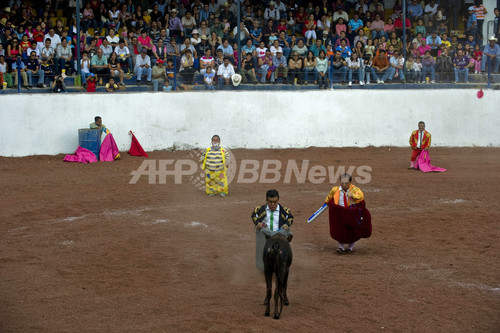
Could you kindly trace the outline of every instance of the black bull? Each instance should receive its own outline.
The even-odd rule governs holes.
[[[264,303],[266,306],[265,316],[270,316],[270,301],[272,290],[272,284],[273,274],[276,274],[276,286],[274,296],[275,310],[274,315],[274,319],[279,319],[284,305],[288,306],[289,304],[286,291],[289,271],[292,261],[292,251],[287,238],[280,234],[276,234],[273,236],[266,236],[266,241],[263,254],[264,270],[266,281],[266,297]],[[278,301],[280,301],[280,308],[278,312]]]

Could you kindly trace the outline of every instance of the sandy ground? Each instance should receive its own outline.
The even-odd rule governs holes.
[[[407,169],[410,149],[369,148],[262,150],[233,150],[235,166],[246,160],[280,160],[283,164],[277,183],[237,182],[238,172],[231,184],[229,197],[208,197],[196,185],[196,178],[184,176],[182,184],[174,184],[173,177],[167,177],[166,184],[149,184],[145,175],[135,184],[130,184],[131,172],[138,169],[144,159],[125,154],[120,161],[89,164],[63,163],[62,156],[36,156],[21,158],[0,158],[0,332],[79,332],[83,331],[194,332],[410,332],[500,332],[500,250],[499,237],[500,203],[496,196],[500,182],[500,148],[435,148],[431,150],[434,165],[450,169],[444,173],[425,174]],[[352,255],[336,255],[336,242],[329,237],[327,212],[310,225],[306,219],[321,205],[332,184],[314,179],[284,181],[285,169],[289,159],[310,161],[309,167],[370,166],[369,183],[360,184],[372,215],[373,233],[371,238],[359,241]],[[284,308],[280,321],[264,316],[265,283],[263,275],[255,267],[255,239],[250,214],[254,207],[264,203],[266,190],[272,188],[280,190],[280,203],[291,208],[295,218],[292,246],[294,261],[291,267],[288,292],[291,306]],[[199,152],[180,151],[174,152],[160,151],[149,154],[152,160],[178,160],[195,158]]]

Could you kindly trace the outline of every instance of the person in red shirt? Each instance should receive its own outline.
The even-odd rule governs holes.
[[[396,18],[394,23],[394,27],[399,38],[400,37],[402,36],[403,26],[402,15],[401,13],[397,13],[397,18]],[[407,36],[411,36],[411,33],[412,25],[409,19],[407,17],[405,21],[406,32]]]
[[[87,92],[95,92],[96,90],[96,79],[94,73],[90,73],[88,78],[87,79]]]

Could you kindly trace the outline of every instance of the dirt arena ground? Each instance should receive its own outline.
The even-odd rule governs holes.
[[[372,238],[360,240],[352,255],[336,255],[336,243],[329,237],[327,212],[310,225],[306,219],[320,206],[332,185],[328,181],[321,184],[291,182],[271,184],[231,182],[229,197],[208,197],[185,177],[182,184],[176,184],[168,177],[167,184],[148,184],[148,177],[141,177],[136,184],[129,184],[132,171],[138,169],[144,159],[124,154],[120,161],[89,164],[63,163],[62,156],[36,156],[21,158],[0,158],[0,228],[0,332],[7,332],[412,332],[500,332],[500,249],[499,236],[500,204],[497,196],[500,184],[500,148],[435,148],[431,150],[432,164],[449,169],[444,173],[425,174],[407,169],[410,149],[369,148],[262,150],[233,150],[237,164],[245,159],[280,159],[285,165],[289,159],[310,160],[310,166],[371,166],[370,183],[360,185],[373,218]],[[288,292],[291,306],[284,308],[280,321],[264,316],[265,283],[263,275],[255,267],[255,239],[250,214],[254,207],[264,203],[266,189],[279,189],[282,204],[291,208],[295,216],[292,264]],[[182,151],[172,152],[163,151],[150,153],[150,159],[190,159],[194,152]]]

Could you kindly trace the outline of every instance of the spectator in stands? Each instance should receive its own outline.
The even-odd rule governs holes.
[[[394,28],[399,38],[400,37],[402,36],[403,28],[403,23],[402,16],[401,14],[397,14],[394,23]],[[411,37],[412,33],[412,25],[410,19],[407,17],[405,21],[406,35]],[[428,21],[431,23],[432,25],[432,21]],[[426,32],[430,33],[429,31]]]
[[[168,27],[170,33],[170,37],[184,36],[183,26],[182,25],[181,20],[178,16],[178,12],[174,7],[170,12],[169,26]]]
[[[32,77],[34,76],[38,76],[38,87],[43,88],[47,87],[44,83],[44,72],[40,67],[39,61],[36,57],[36,53],[37,52],[33,51],[30,53],[30,57],[26,60],[26,69],[28,80],[28,84],[31,89],[32,85]]]
[[[246,43],[247,44],[243,46],[241,50],[242,52],[242,58],[245,58],[247,54],[250,54],[252,57],[254,63],[254,67],[256,67],[257,61],[257,53],[256,48],[253,44],[251,39],[248,39]],[[265,50],[264,53],[265,55]]]
[[[182,17],[181,22],[183,28],[184,36],[190,36],[192,31],[196,25],[196,21],[194,17],[193,18],[192,13],[191,11],[187,11],[185,15],[185,16]]]
[[[375,80],[380,84],[384,84],[385,82],[388,78],[391,73],[389,69],[389,62],[384,49],[381,49],[378,56],[374,57],[372,62],[371,69],[371,73],[372,73]]]
[[[181,55],[180,50],[176,42],[176,40],[177,39],[173,38],[169,41],[171,42],[167,44],[167,56],[170,57],[175,57],[180,58]],[[167,63],[168,65],[168,62]]]
[[[103,56],[103,51],[99,48],[96,53],[91,59],[91,71],[96,74],[96,78],[100,85],[104,84],[103,83],[103,76],[105,76],[109,75],[109,72],[107,58]]]
[[[426,83],[426,76],[427,72],[430,72],[431,79],[431,83],[434,84],[435,82],[435,67],[434,69],[435,61],[433,56],[432,58],[431,51],[427,50],[422,58],[422,83]]]
[[[414,56],[411,54],[410,54],[405,64],[406,68],[407,76],[407,82],[410,83],[414,83],[416,82],[416,78],[414,66],[415,60]]]
[[[218,82],[220,91],[221,90],[225,89],[229,89],[232,87],[232,83],[231,79],[232,77],[235,73],[234,68],[230,62],[230,58],[226,56],[223,63],[219,68],[217,73],[218,77]]]
[[[203,74],[204,78],[205,88],[207,90],[215,90],[214,83],[215,71],[210,67],[208,67],[204,75]]]
[[[483,73],[486,69],[486,65],[488,65],[492,73],[498,73],[500,65],[500,47],[497,43],[498,39],[493,36],[491,36],[488,41],[488,43],[483,50],[483,54],[481,62],[481,70]]]
[[[109,58],[112,52],[114,52],[114,48],[110,45],[107,39],[103,39],[102,44],[99,48],[103,50],[103,56],[107,58]]]
[[[347,58],[351,56],[352,52],[352,51],[348,45],[347,47],[347,39],[342,39],[339,46],[334,50],[336,51],[340,51],[341,53],[342,58],[346,59]]]
[[[109,26],[113,28],[116,28],[116,30],[119,30],[121,22],[120,19],[120,12],[118,9],[118,8],[117,4],[113,4],[112,3],[111,8],[108,12],[109,18]]]
[[[247,82],[249,77],[252,82],[252,83],[257,84],[258,82],[256,76],[256,70],[255,72],[256,67],[252,57],[252,53],[246,53],[246,55],[242,62],[241,70],[240,73],[242,77],[243,82]]]
[[[437,31],[433,31],[430,36],[429,35],[426,39],[426,44],[430,46],[432,50],[437,50],[440,46],[442,42],[440,37],[437,35]]]
[[[212,50],[212,48],[208,41],[208,37],[204,35],[200,37],[201,42],[197,44],[195,48],[198,56],[200,58],[205,54],[207,50]]]
[[[333,83],[340,83],[345,84],[346,82],[347,71],[348,71],[347,63],[340,50],[336,50],[335,55],[331,58],[330,77],[330,86],[333,90]]]
[[[283,83],[287,83],[288,72],[287,59],[283,56],[282,51],[278,50],[276,54],[273,58],[273,66],[275,67],[274,74],[274,75],[276,79],[275,84],[278,80],[278,78],[280,74],[282,75],[283,79]]]
[[[455,83],[459,83],[459,75],[462,74],[464,75],[464,82],[469,84],[468,79],[469,69],[470,65],[470,61],[468,57],[463,55],[463,50],[457,50],[457,55],[454,60]]]
[[[67,39],[62,39],[61,44],[57,47],[56,56],[56,73],[60,74],[65,68],[66,64],[69,64],[69,67],[67,75],[72,75],[72,71],[74,70],[74,61],[71,47],[67,44]]]
[[[217,49],[221,49],[223,52],[224,57],[229,57],[233,62],[234,60],[234,51],[230,44],[229,46],[229,41],[228,39],[224,39],[222,43]]]
[[[108,32],[108,35],[105,39],[107,40],[108,44],[112,46],[113,48],[113,49],[118,46],[120,40],[119,36],[115,35],[115,29],[111,28],[110,28]]]
[[[67,86],[65,80],[65,75],[57,75],[54,77],[54,81],[51,84],[51,89],[53,93],[66,93],[67,91]]]
[[[477,44],[478,40],[477,33],[477,18],[474,12],[474,8],[475,7],[471,6],[468,9],[469,15],[468,19],[463,19],[466,23],[466,27],[465,34],[468,36],[472,35]]]
[[[258,72],[261,76],[261,78],[260,82],[265,84],[267,79],[271,83],[275,83],[275,76],[274,71],[275,67],[273,64],[273,59],[270,50],[266,50],[264,56],[260,57],[259,58],[258,63],[259,67]]]
[[[336,39],[335,43],[333,48],[335,49],[341,45],[342,40],[345,40],[347,46],[350,47],[350,43],[349,39],[347,39],[345,30],[340,32],[340,37]]]
[[[167,57],[167,47],[164,45],[163,40],[164,39],[159,39],[157,43],[157,45],[153,45],[152,53],[153,53],[152,61],[155,63],[156,61],[160,59],[164,61],[165,64]]]
[[[140,35],[137,39],[138,42],[141,46],[141,50],[146,48],[148,55],[151,54],[152,54],[153,44],[152,40],[151,39],[147,34],[147,33],[146,29],[142,29],[144,30],[141,30],[141,37]]]
[[[313,14],[310,14],[305,22],[304,26],[303,33],[302,33],[306,39],[306,46],[310,46],[310,41],[312,38],[313,44],[317,38],[316,31],[317,23],[315,19]]]
[[[182,78],[183,82],[189,85],[192,85],[193,81],[194,71],[195,73],[194,63],[194,59],[192,53],[190,49],[187,49],[185,53],[183,55],[181,59],[181,64],[179,72],[181,74],[182,72]]]
[[[180,46],[180,51],[181,55],[185,55],[189,49],[193,57],[193,59],[198,59],[198,56],[195,48],[191,43],[191,41],[189,37],[185,37],[184,39],[184,43]]]
[[[271,19],[277,21],[280,19],[280,13],[278,9],[278,8],[275,7],[275,3],[274,1],[270,1],[269,3],[269,7],[266,8],[264,12],[264,18],[267,20]]]
[[[110,77],[108,82],[105,86],[106,93],[107,92],[112,93],[116,92],[119,88],[117,84],[115,82],[113,77]]]
[[[310,51],[314,52],[313,53],[314,57],[318,57],[319,55],[319,53],[322,49],[326,54],[326,47],[322,45],[322,41],[321,39],[317,39],[315,44],[311,46]],[[297,52],[296,52],[297,54],[299,53]]]
[[[276,39],[270,47],[270,50],[273,57],[275,56],[278,51],[281,51],[279,52],[283,53],[283,50],[281,46],[279,45],[279,41],[277,40]]]
[[[86,84],[83,85],[87,87],[86,88],[87,92],[95,92],[96,90],[96,78],[94,74],[93,73],[89,73],[89,75],[87,79],[86,80]]]
[[[362,43],[364,47],[367,43],[368,38],[369,37],[365,36],[363,28],[358,31],[358,35],[354,38],[353,43],[353,45],[357,46],[358,41],[362,42]]]
[[[289,83],[294,85],[298,84],[302,84],[303,80],[302,79],[302,72],[303,62],[301,58],[299,58],[299,54],[296,52],[294,52],[288,62],[288,73]]]
[[[358,58],[358,54],[354,52],[351,56],[346,59],[347,66],[348,70],[348,81],[349,81],[348,85],[352,87],[352,81],[353,73],[357,74],[359,83],[361,86],[365,84],[363,80],[364,76],[363,69],[363,65],[362,58]]]
[[[328,69],[328,59],[326,58],[326,54],[324,51],[320,51],[319,55],[316,59],[316,70],[318,74],[318,81],[319,89],[327,89],[328,73],[327,75]]]
[[[380,15],[376,15],[375,18],[375,20],[371,22],[371,28],[370,26],[371,32],[371,39],[380,38],[386,33],[384,31],[385,25],[384,21],[381,20]]]
[[[126,46],[125,45],[125,41],[122,39],[119,40],[119,45],[115,47],[114,51],[118,56],[118,60],[120,63],[120,67],[124,68],[125,65],[127,68],[127,73],[130,74],[133,68],[132,56],[128,47]]]
[[[477,43],[481,45],[482,45],[483,37],[482,30],[483,32],[483,27],[485,16],[488,12],[483,4],[483,0],[475,0],[474,2],[475,4],[473,8],[474,8],[474,13],[476,17],[477,21]]]
[[[454,67],[453,65],[453,61],[450,55],[449,54],[448,48],[444,47],[442,51],[437,60],[436,65],[436,71],[438,74],[440,83],[445,83],[452,82],[452,75]]]
[[[2,81],[2,88],[3,86],[3,82],[5,82],[7,83],[7,87],[11,87],[13,86],[13,82],[11,74],[8,73],[8,65],[6,61],[5,60],[5,56],[2,54],[0,54],[0,78]]]
[[[338,5],[337,7],[337,11],[334,12],[333,17],[333,22],[338,22],[339,19],[342,18],[344,22],[348,22],[349,20],[348,14],[344,9],[342,5]]]
[[[200,74],[203,75],[205,74],[208,67],[213,68],[215,67],[215,63],[214,59],[211,55],[211,50],[209,49],[207,49],[205,53],[200,59],[199,63],[200,67]]]
[[[251,29],[250,30],[250,37],[252,40],[253,45],[257,46],[259,45],[261,41],[263,41],[262,29],[260,26],[259,28],[259,24],[257,20],[253,20],[253,25]]]
[[[45,40],[49,39],[51,40],[51,44],[54,48],[61,44],[61,40],[60,36],[55,33],[55,29],[51,27],[49,30],[48,34],[45,35]]]
[[[303,58],[307,55],[308,51],[309,51],[307,46],[304,43],[303,39],[302,38],[298,40],[297,45],[296,45],[292,47],[292,52],[297,52],[301,58]]]
[[[146,76],[147,84],[151,86],[151,75],[152,77],[151,62],[150,58],[147,54],[147,50],[145,48],[141,50],[141,55],[136,58],[136,62],[135,69],[134,71],[137,77],[137,85],[141,85],[143,75],[144,76]]]
[[[404,73],[404,66],[405,60],[402,54],[397,50],[395,50],[393,55],[391,56],[389,61],[391,74],[388,78],[388,83],[392,82],[393,78],[399,77],[401,81],[402,82],[403,82],[405,78]]]
[[[424,13],[423,18],[425,25],[427,25],[428,21],[433,21],[435,20],[435,16],[437,13],[438,9],[438,5],[435,0],[430,0],[428,4],[426,5],[424,9]]]
[[[431,50],[431,47],[428,45],[427,44],[426,39],[423,39],[422,37],[421,44],[418,48],[418,52],[420,57],[422,57],[424,56],[426,52]]]
[[[312,75],[313,80],[315,85],[317,84],[317,77],[318,75],[316,67],[317,63],[316,62],[316,58],[313,53],[312,51],[308,51],[307,57],[304,58],[304,85],[308,85],[309,81],[309,77]]]
[[[411,20],[409,21],[415,22],[419,19],[421,19],[424,13],[421,4],[416,0],[412,0],[411,4],[407,6],[407,17]]]
[[[153,91],[159,91],[159,87],[163,87],[165,80],[169,80],[167,78],[167,74],[164,66],[164,62],[162,59],[158,59],[153,67],[152,72]]]
[[[123,80],[124,78],[124,72],[119,63],[117,55],[115,52],[112,52],[108,60],[108,68],[110,72],[111,77],[115,77],[118,76],[120,80],[119,84],[123,86],[125,86],[125,84]]]

